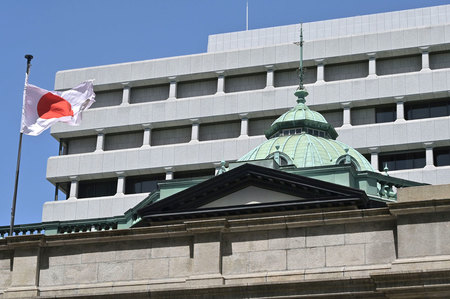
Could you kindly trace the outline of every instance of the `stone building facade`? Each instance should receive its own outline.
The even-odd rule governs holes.
[[[398,202],[383,208],[361,210],[355,207],[310,209],[305,211],[257,214],[236,217],[232,216],[168,222],[153,226],[123,230],[71,234],[18,236],[0,240],[0,298],[39,296],[43,298],[76,298],[85,296],[91,298],[281,298],[303,297],[319,298],[448,298],[450,291],[450,240],[448,236],[450,200],[450,186],[445,185],[412,187],[399,190]]]
[[[16,226],[16,235],[5,237],[6,228],[0,228],[0,298],[287,298],[448,298],[450,294],[450,237],[450,185],[436,185],[450,182],[450,102],[448,95],[450,80],[450,5],[305,24],[305,90],[301,82],[295,93],[297,104],[292,110],[294,86],[297,82],[298,47],[292,44],[299,37],[297,25],[210,36],[207,53],[178,57],[57,72],[55,86],[57,90],[64,90],[84,79],[96,78],[97,103],[92,110],[88,110],[80,127],[54,126],[51,134],[61,142],[60,155],[48,160],[47,179],[67,194],[67,199],[44,204],[42,224]]]

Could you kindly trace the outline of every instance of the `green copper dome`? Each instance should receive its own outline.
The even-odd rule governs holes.
[[[331,139],[322,137],[318,137],[305,133],[286,136],[274,137],[261,144],[239,159],[239,161],[247,161],[265,159],[272,156],[276,152],[280,152],[284,157],[286,156],[292,161],[286,161],[294,164],[298,168],[323,166],[340,164],[339,162],[344,161],[346,155],[348,154],[358,170],[362,171],[366,170],[373,171],[371,164],[357,151],[341,142]]]
[[[338,135],[334,128],[330,125],[322,115],[318,112],[310,110],[307,105],[303,102],[299,102],[296,106],[285,113],[278,118],[274,121],[269,129],[265,133],[266,138],[270,138],[272,137],[284,129],[295,128],[306,128],[315,129],[330,135],[328,136],[335,140]]]
[[[245,161],[258,160],[270,158],[276,153],[284,159],[286,164],[294,164],[297,168],[336,165],[344,163],[353,163],[358,171],[374,171],[371,165],[359,152],[343,143],[335,140],[338,135],[335,130],[320,113],[310,110],[305,103],[305,98],[309,93],[300,87],[294,92],[297,97],[297,105],[279,117],[264,134],[268,140],[255,148],[242,157],[237,161]]]

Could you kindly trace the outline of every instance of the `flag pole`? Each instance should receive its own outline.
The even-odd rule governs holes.
[[[21,131],[20,130],[19,141],[17,159],[16,170],[15,181],[13,198],[11,212],[11,218],[9,236],[13,236],[14,223],[15,213],[17,194],[18,185],[19,173],[20,166],[21,152],[22,142],[23,132]],[[25,85],[24,89],[25,88],[28,80],[28,77],[31,65],[31,60],[33,59],[33,55],[28,54],[24,56],[27,61],[26,74]]]

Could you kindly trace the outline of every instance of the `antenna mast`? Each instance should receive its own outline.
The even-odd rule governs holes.
[[[248,31],[248,0],[246,2],[246,31]]]

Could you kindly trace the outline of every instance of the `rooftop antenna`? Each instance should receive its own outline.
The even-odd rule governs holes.
[[[248,0],[246,2],[246,31],[248,31]]]
[[[298,97],[297,102],[300,103],[305,103],[305,98],[308,94],[308,93],[305,89],[303,84],[304,80],[304,76],[303,57],[303,34],[302,23],[300,23],[300,41],[295,43],[295,44],[300,46],[300,50],[299,71],[299,86],[294,94]]]

